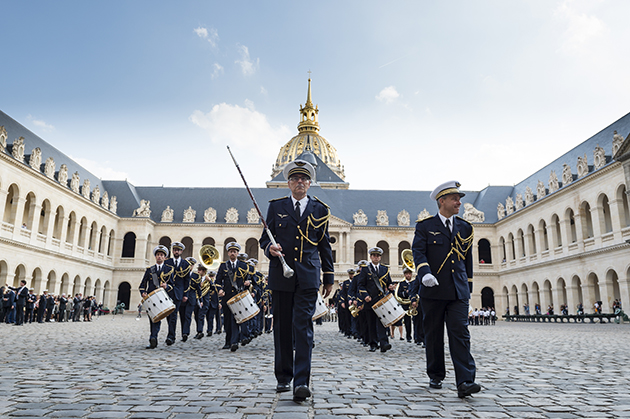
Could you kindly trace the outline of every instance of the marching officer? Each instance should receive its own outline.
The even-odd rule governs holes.
[[[446,373],[444,355],[444,323],[447,329],[450,353],[454,368],[458,394],[460,398],[479,392],[481,388],[475,381],[476,366],[470,351],[470,334],[467,326],[469,302],[473,276],[472,263],[473,226],[461,218],[455,216],[459,211],[461,204],[460,198],[466,195],[459,191],[460,183],[451,181],[438,186],[431,194],[431,199],[437,201],[438,215],[417,222],[412,248],[414,260],[421,283],[419,292],[424,318],[423,323],[426,341],[427,374],[430,379],[430,388],[441,388]]]
[[[179,316],[182,329],[182,341],[186,342],[190,334],[190,330],[192,319],[192,315],[197,305],[197,297],[201,280],[200,276],[196,273],[192,271],[194,266],[198,263],[194,257],[189,257],[185,259],[191,266],[189,277],[190,279],[188,288],[184,291],[185,300],[180,305],[179,312]]]
[[[167,259],[164,263],[168,266],[173,267],[172,288],[167,292],[175,305],[176,309],[168,317],[168,332],[166,344],[170,346],[175,342],[176,338],[177,318],[181,304],[187,302],[187,296],[185,293],[189,287],[192,265],[186,260],[180,257],[185,247],[181,242],[172,242],[172,258]]]

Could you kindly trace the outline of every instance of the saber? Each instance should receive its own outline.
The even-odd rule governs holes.
[[[242,172],[231,151],[229,146],[227,146],[228,151],[242,179],[252,201],[255,207],[263,224],[265,230],[270,240],[272,245],[278,246],[265,220],[253,194],[247,183],[247,182]],[[294,270],[287,264],[282,254],[280,254],[279,257],[281,261],[283,269],[283,276],[287,278],[291,278],[294,274]]]

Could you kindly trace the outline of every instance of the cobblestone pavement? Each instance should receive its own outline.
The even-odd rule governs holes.
[[[630,326],[611,324],[536,324],[499,322],[496,326],[471,327],[473,354],[478,365],[477,380],[483,387],[482,392],[464,400],[458,399],[451,364],[442,390],[430,390],[425,372],[425,356],[419,346],[395,339],[390,353],[369,352],[354,341],[341,337],[334,322],[316,326],[316,344],[313,357],[312,400],[299,404],[292,402],[290,393],[276,394],[272,368],[273,344],[271,335],[264,335],[234,353],[219,349],[225,340],[223,334],[166,347],[163,343],[166,334],[164,321],[158,349],[144,350],[148,340],[148,319],[137,321],[132,313],[121,316],[105,316],[90,323],[34,324],[18,327],[0,324],[2,360],[0,364],[0,417],[121,418],[406,418],[432,417],[511,418],[593,418],[630,417]]]

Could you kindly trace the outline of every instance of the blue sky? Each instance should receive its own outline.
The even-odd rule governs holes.
[[[126,179],[137,185],[194,186],[242,186],[225,146],[230,145],[251,186],[264,187],[280,147],[296,134],[300,104],[305,104],[308,74],[311,70],[313,100],[319,107],[320,133],[337,149],[352,189],[430,190],[447,179],[458,179],[466,189],[515,184],[630,111],[627,101],[630,91],[629,63],[630,3],[621,1],[326,1],[313,2],[111,1],[0,2],[2,59],[0,70],[0,109],[104,179]]]

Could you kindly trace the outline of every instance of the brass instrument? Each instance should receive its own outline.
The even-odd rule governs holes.
[[[401,253],[401,258],[403,262],[403,265],[409,269],[413,272],[415,272],[415,265],[413,257],[413,253],[411,249],[404,249]]]
[[[199,251],[199,255],[202,265],[205,266],[208,271],[216,271],[220,265],[220,255],[218,251],[214,246],[210,245],[203,245]]]
[[[403,262],[404,267],[408,268],[413,272],[415,272],[415,265],[413,257],[413,252],[409,249],[404,249],[401,253],[401,258]],[[398,296],[398,292],[401,281],[396,286],[394,293],[395,299],[402,305],[411,305],[411,299],[404,299]],[[418,315],[417,308],[412,307],[404,313],[410,317]]]
[[[361,307],[356,306],[353,304],[351,304],[349,308],[350,314],[351,312],[352,317],[356,317],[358,316],[361,309],[359,308]]]

